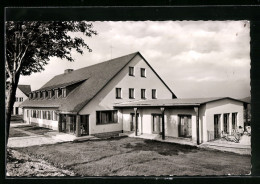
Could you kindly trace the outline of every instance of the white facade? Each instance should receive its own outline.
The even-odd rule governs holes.
[[[79,113],[81,115],[89,114],[89,128],[90,134],[95,134],[116,131],[123,131],[122,115],[119,110],[118,117],[118,123],[97,125],[96,122],[96,111],[107,110],[112,110],[115,103],[119,103],[131,101],[141,100],[141,89],[146,89],[146,99],[152,99],[152,89],[156,89],[158,99],[168,99],[172,98],[172,93],[162,82],[151,69],[141,57],[138,54],[127,66],[114,77],[112,81],[99,92]],[[117,99],[115,95],[116,88],[121,88],[122,92],[122,99]],[[134,88],[135,94],[133,99],[129,99],[129,88]],[[129,67],[134,67],[134,76],[129,76]],[[141,68],[146,68],[146,77],[141,77]]]
[[[172,99],[173,94],[170,90],[142,58],[138,53],[117,75],[113,78],[78,112],[67,112],[65,116],[67,125],[63,124],[57,115],[58,113],[55,108],[24,108],[24,120],[28,123],[50,128],[61,131],[66,130],[62,126],[73,127],[69,131],[72,129],[77,136],[82,132],[84,124],[81,122],[87,123],[87,128],[83,129],[89,131],[84,135],[90,135],[114,132],[126,132],[133,131],[134,113],[134,107],[113,107],[120,103],[125,102],[152,100],[152,90],[156,90],[156,99],[160,100],[165,99]],[[215,136],[225,131],[231,134],[233,130],[232,118],[235,114],[236,125],[235,129],[239,126],[243,127],[243,102],[228,98],[224,98],[213,101],[199,104],[184,106],[180,105],[164,107],[165,137],[182,137],[190,139],[193,142],[206,142],[210,140]],[[161,106],[154,106],[138,107],[137,111],[138,115],[138,135],[143,134],[161,134],[162,131],[160,127],[162,123],[160,119],[162,115]],[[43,117],[43,111],[49,111],[54,115],[50,119]],[[36,117],[31,113],[36,110],[41,111],[40,115]],[[130,89],[134,89],[134,93],[133,98],[129,97]],[[130,67],[134,69],[133,76],[129,75],[129,71]],[[145,90],[145,98],[141,98],[141,90]],[[219,116],[219,121],[216,128],[215,116]],[[145,69],[145,76],[141,76],[141,69]],[[224,125],[224,116],[229,118],[225,121],[230,125]],[[117,110],[116,119],[111,112]],[[104,123],[99,118],[109,119]],[[199,121],[199,127],[197,127],[197,118]],[[115,120],[110,121],[112,115]],[[198,108],[198,114],[196,113],[195,108]],[[228,130],[224,128],[228,126]],[[196,135],[199,134],[199,139]],[[108,112],[112,114],[105,114]],[[69,116],[76,116],[72,118]]]
[[[220,123],[219,128],[221,132],[225,129],[223,128],[224,120],[224,114],[228,114],[228,133],[231,134],[233,130],[232,129],[232,113],[236,113],[236,127],[237,129],[240,125],[243,129],[244,125],[244,120],[243,122],[244,113],[244,109],[243,104],[244,103],[229,99],[222,99],[224,100],[214,101],[216,102],[207,103],[206,106],[205,119],[207,123],[206,125],[206,129],[209,131],[214,131],[214,115],[220,115]],[[204,134],[206,134],[205,131]]]
[[[236,114],[236,124],[235,128],[236,130],[239,126],[243,127],[243,104],[244,103],[229,99],[224,99],[216,101],[207,103],[199,106],[199,143],[210,141],[209,133],[214,133],[214,115],[220,115],[219,130],[218,130],[220,134],[223,130],[224,122],[223,118],[223,114],[229,114],[228,127],[228,131],[230,135],[232,132],[232,113]],[[194,107],[165,107],[164,117],[165,121],[165,136],[174,137],[180,137],[179,127],[180,121],[180,116],[186,115],[190,116],[191,120],[191,138],[192,142],[197,142],[197,130],[196,115]],[[138,134],[153,134],[152,128],[153,124],[153,114],[162,114],[160,107],[140,107],[136,113],[139,113],[138,122]],[[134,113],[134,108],[128,108],[130,107],[120,110],[120,114],[123,126],[123,131],[130,131],[131,117],[131,113]]]
[[[55,112],[56,109],[48,108],[38,108],[36,109],[24,108],[24,112],[23,117],[24,122],[30,124],[37,125],[37,126],[49,128],[54,130],[58,130],[58,118],[56,114],[55,115],[56,110]],[[43,112],[45,111],[49,111],[51,115],[51,118],[44,117]],[[34,117],[33,116],[33,110],[36,110],[34,111],[39,112],[38,116]]]

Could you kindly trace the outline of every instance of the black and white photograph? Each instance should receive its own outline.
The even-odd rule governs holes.
[[[202,21],[84,21],[53,21],[5,21],[5,71],[6,149],[6,177],[46,177],[135,176],[242,176],[251,175],[251,113],[250,58],[250,20]]]

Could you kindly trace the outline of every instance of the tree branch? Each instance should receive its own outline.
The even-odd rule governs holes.
[[[5,57],[5,67],[8,74],[10,78],[11,76],[11,71],[9,67],[9,64],[8,64],[6,56]]]
[[[23,59],[29,46],[30,45],[27,45],[24,51],[22,56],[20,57],[22,58],[19,58],[18,64],[17,68],[15,72],[18,72],[20,69],[22,62]]]

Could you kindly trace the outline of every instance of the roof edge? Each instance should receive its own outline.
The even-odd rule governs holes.
[[[140,52],[137,52],[137,55],[138,53],[141,57],[151,69],[161,81],[172,94],[172,99],[177,98],[177,97],[170,88],[162,79],[159,75],[148,62],[142,55]]]
[[[222,98],[211,100],[200,104],[204,104],[217,101],[221,100],[228,99],[240,102],[250,104],[248,102],[237,99],[229,97],[224,97]]]
[[[118,74],[119,73],[135,58],[137,54],[141,54],[139,52],[135,52],[131,54],[135,54],[133,56],[121,69],[110,79],[109,80],[95,95],[77,110],[78,109],[73,109],[78,112],[80,111],[92,100],[108,85]],[[131,55],[130,53],[129,55]]]

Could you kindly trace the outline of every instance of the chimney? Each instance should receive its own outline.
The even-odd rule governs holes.
[[[66,69],[64,72],[64,74],[67,74],[72,72],[74,70],[72,69]]]

